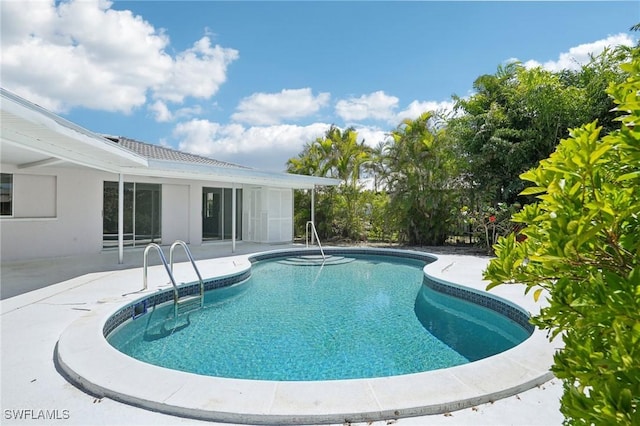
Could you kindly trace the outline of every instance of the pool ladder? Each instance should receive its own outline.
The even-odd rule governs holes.
[[[151,243],[146,246],[143,256],[143,290],[147,290],[148,286],[148,254],[151,249],[156,249],[173,286],[174,298],[174,318],[176,318],[181,314],[193,311],[202,308],[204,301],[204,283],[200,273],[195,263],[195,261],[186,243],[180,240],[176,240],[170,247],[169,261],[168,263],[160,246],[155,243]],[[182,246],[196,273],[199,281],[199,294],[193,295],[187,295],[180,297],[179,290],[173,274],[173,257],[174,249],[178,246]]]

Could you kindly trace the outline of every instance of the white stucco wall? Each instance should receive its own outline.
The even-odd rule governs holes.
[[[189,186],[189,198],[191,205],[189,212],[189,221],[190,225],[189,234],[189,243],[193,245],[202,245],[202,190],[203,186],[208,186],[203,183],[192,183]]]
[[[190,209],[197,210],[197,204],[190,207],[190,186],[185,184],[178,185],[166,183],[162,185],[161,221],[162,239],[162,244],[170,244],[177,240],[181,240],[190,243],[190,226],[191,222],[190,215]]]
[[[14,217],[0,217],[1,256],[3,260],[11,260],[61,256],[76,254],[99,252],[102,246],[102,180],[99,175],[107,175],[87,169],[76,168],[60,169],[20,169],[7,165],[2,165],[2,172],[14,174]]]
[[[1,164],[1,172],[14,174],[14,217],[0,217],[0,257],[4,261],[99,253],[103,250],[103,187],[105,181],[118,181],[118,175],[84,168],[58,168],[48,167],[25,169],[18,169],[14,166]],[[162,185],[162,244],[167,245],[178,239],[183,240],[192,245],[202,245],[202,187],[230,188],[231,184],[218,182],[151,178],[125,175],[124,182],[142,182]],[[242,239],[246,241],[269,243],[291,242],[293,238],[293,191],[289,189],[261,187],[235,186],[243,189]]]

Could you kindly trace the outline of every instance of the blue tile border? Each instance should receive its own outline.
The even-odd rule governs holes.
[[[168,288],[132,302],[124,306],[111,316],[106,322],[103,328],[103,335],[106,337],[115,329],[125,322],[134,317],[136,306],[144,303],[147,309],[151,309],[166,302],[173,301],[174,296],[174,292],[173,288]],[[247,270],[238,274],[219,278],[204,280],[204,288],[205,292],[211,290],[229,286],[243,281],[247,279],[251,276],[251,270]],[[179,297],[183,297],[189,295],[199,294],[199,282],[179,286],[178,291]]]
[[[530,315],[520,308],[516,306],[473,289],[444,282],[435,279],[426,274],[423,281],[423,284],[438,292],[452,296],[484,307],[492,310],[506,317],[515,322],[525,329],[529,334],[533,333],[535,328],[530,322]]]
[[[490,309],[516,322],[531,334],[535,328],[530,322],[530,315],[522,309],[512,304],[476,290],[436,279],[425,273],[423,284],[428,286],[434,290]],[[119,326],[136,315],[136,307],[142,303],[149,309],[173,300],[173,288],[168,288],[130,303],[120,309],[107,320],[103,328],[103,335],[106,337]],[[357,248],[325,248],[323,253],[334,255],[372,255],[393,257],[423,261],[425,265],[434,262],[438,258],[427,253],[398,249]],[[303,255],[321,255],[320,249],[285,249],[260,253],[249,257],[249,261],[253,263],[261,261]],[[229,286],[248,279],[251,275],[251,269],[238,274],[219,278],[204,280],[204,286],[205,292],[211,290]],[[179,293],[180,297],[199,293],[199,283],[190,283],[179,287]]]

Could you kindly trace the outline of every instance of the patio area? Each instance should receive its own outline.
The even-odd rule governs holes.
[[[142,289],[142,249],[125,252],[125,264],[117,265],[117,252],[106,252],[96,255],[23,262],[2,263],[2,294],[1,309],[2,345],[1,362],[2,384],[1,403],[3,424],[131,425],[215,424],[153,412],[104,398],[92,396],[76,388],[60,375],[54,362],[54,353],[59,336],[70,324],[98,307],[108,304],[125,302],[124,296]],[[559,398],[562,392],[561,381],[553,379],[541,385],[508,398],[466,409],[443,414],[388,420],[370,423],[377,425],[389,424],[414,425],[434,424],[461,425],[561,425],[563,418],[559,411]],[[488,260],[486,257],[436,253],[444,267],[432,272],[447,280],[480,289],[485,288],[480,275]],[[228,244],[209,244],[191,248],[196,260],[218,258],[220,271],[228,270],[250,253],[301,246],[239,243],[233,255]],[[522,295],[522,288],[515,286],[499,288],[491,292],[513,301],[531,311],[538,309],[530,297]],[[157,264],[157,255],[149,257]],[[178,256],[177,261],[186,260]]]

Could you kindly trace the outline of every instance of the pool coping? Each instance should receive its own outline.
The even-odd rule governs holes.
[[[372,421],[450,412],[511,396],[546,382],[553,377],[549,369],[555,349],[543,331],[535,330],[527,340],[512,349],[485,359],[447,369],[383,378],[339,380],[320,382],[280,382],[233,379],[204,376],[171,370],[144,363],[121,353],[109,345],[103,335],[104,325],[108,318],[124,305],[163,289],[155,288],[144,292],[125,295],[119,300],[99,306],[67,327],[58,340],[55,357],[60,368],[69,381],[89,393],[155,411],[197,419],[224,422],[262,424],[311,424]],[[425,275],[445,285],[468,288],[460,283],[453,283],[445,279],[447,266],[435,255],[429,255],[437,260],[424,268]],[[252,259],[264,254],[282,253],[290,250],[273,250],[266,252],[243,256],[233,275],[250,269]],[[198,262],[204,277],[215,273],[215,259]],[[389,249],[366,249],[379,252]]]

